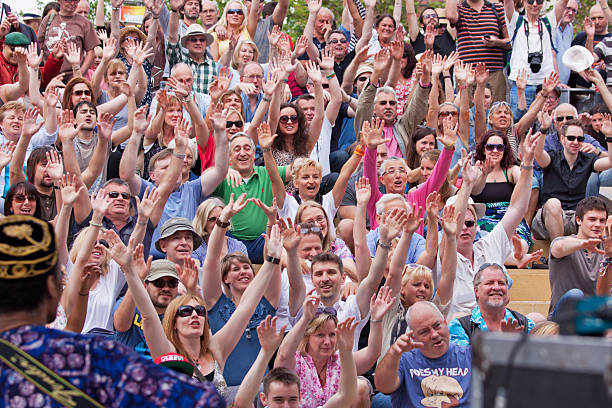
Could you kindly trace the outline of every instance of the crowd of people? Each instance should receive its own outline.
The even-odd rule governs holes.
[[[382,13],[375,0],[345,0],[342,12],[325,7],[320,0],[303,0],[307,22],[293,19],[287,1],[229,0],[223,6],[212,0],[145,0],[142,25],[121,22],[123,0],[98,1],[94,11],[85,0],[58,0],[23,15],[5,14],[0,27],[0,183],[4,217],[0,218],[0,394],[1,406],[116,406],[417,407],[470,406],[471,340],[477,331],[559,335],[559,310],[566,302],[596,295],[610,296],[612,281],[612,207],[598,192],[612,183],[612,58],[611,10],[606,0],[598,0],[574,36],[577,0],[556,0],[548,12],[541,0],[447,0],[444,10],[397,0],[392,13]],[[524,315],[509,308],[510,268],[529,268],[536,264],[549,269],[551,295],[548,313]],[[587,101],[560,103],[567,87],[589,90]],[[536,240],[548,241],[548,258],[533,247]],[[282,29],[304,25],[303,34],[293,38]],[[578,71],[579,57],[590,61]]]

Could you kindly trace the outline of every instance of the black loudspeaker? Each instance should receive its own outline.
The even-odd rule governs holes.
[[[481,332],[473,338],[472,347],[473,356],[471,394],[473,408],[524,408],[531,407],[546,408],[577,407],[581,408],[592,407],[612,408],[612,339],[590,337],[564,336],[549,337],[499,333]]]

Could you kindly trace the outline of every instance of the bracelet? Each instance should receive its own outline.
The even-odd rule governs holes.
[[[121,7],[112,7],[112,10],[117,11],[121,10]]]
[[[419,82],[420,86],[423,88],[427,88],[431,87],[431,82],[424,83],[420,81]]]
[[[262,152],[266,153],[264,152],[269,152],[273,149],[270,147],[266,147],[268,148],[264,148],[260,149],[262,150]]]
[[[90,221],[89,224],[91,226],[101,228],[103,227],[103,224],[101,223],[96,223],[92,221]]]
[[[267,102],[271,102],[271,98],[264,96],[262,98],[263,101]]]
[[[280,258],[275,258],[269,255],[265,257],[265,261],[274,264],[280,264]]]
[[[467,89],[467,85],[457,85],[457,88],[461,90]]]
[[[598,270],[598,275],[601,277],[605,276],[608,266],[610,266],[612,263],[612,258],[610,257],[605,257],[602,261],[601,260],[600,267]]]
[[[391,249],[392,245],[392,242],[390,242],[387,244],[382,243],[379,239],[378,244],[381,248],[388,250]]]
[[[606,137],[605,139],[606,143],[612,143],[612,137]]]
[[[172,155],[177,158],[182,159],[183,159],[187,156],[186,155],[184,152],[183,154],[177,153],[173,151]]]
[[[452,77],[449,75],[443,75],[443,78],[447,78],[449,79]]]
[[[78,295],[81,296],[89,296],[89,293],[83,294],[79,292]]]
[[[331,79],[337,75],[335,74],[337,73],[333,72],[325,77],[328,79]]]
[[[355,148],[354,153],[355,154],[359,156],[364,156],[365,150],[362,145],[360,145]]]
[[[216,225],[222,228],[225,228],[229,227],[230,223],[230,221],[223,222],[220,218],[217,218],[216,223]]]
[[[61,189],[60,186],[53,185],[53,189],[56,190],[60,190]]]
[[[378,323],[382,322],[382,319],[378,320],[370,320],[370,323]]]
[[[529,170],[533,170],[534,166],[533,165],[529,165],[521,164],[520,167],[522,169]]]
[[[144,226],[148,225],[147,224],[147,222],[141,223],[142,222],[137,222],[137,225]]]

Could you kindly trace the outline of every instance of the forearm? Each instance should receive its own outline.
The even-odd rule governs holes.
[[[233,406],[236,408],[252,408],[254,400],[257,398],[262,380],[265,374],[268,364],[274,353],[273,352],[269,352],[261,348],[256,359],[242,381],[233,402]]]
[[[474,119],[475,141],[477,143],[487,130],[486,121],[486,115],[484,105],[484,96],[485,88],[484,84],[478,83],[475,90],[474,97],[475,114]]]
[[[96,27],[101,27],[105,25],[105,2],[103,1],[97,0],[96,4],[95,23]],[[111,13],[111,17],[112,19],[112,15]]]
[[[254,38],[256,33],[257,23],[259,19],[259,12],[260,0],[252,0],[251,6],[248,17],[247,22],[247,29],[251,38]]]
[[[113,316],[113,323],[114,329],[118,332],[126,332],[130,328],[135,315],[135,308],[136,306],[130,290],[128,289]]]
[[[349,348],[339,348],[340,364],[341,367],[339,384],[337,393],[331,397],[325,405],[325,408],[347,407],[352,406],[358,395],[357,382],[357,373],[356,362],[354,358],[352,350]]]
[[[569,255],[581,249],[582,247],[582,240],[575,237],[568,236],[562,239],[556,241],[551,245],[550,250],[550,254],[555,258],[559,259]]]
[[[432,217],[428,217],[428,232],[426,237],[425,246],[425,251],[421,254],[417,260],[417,263],[428,267],[431,269],[433,269],[436,260],[436,256],[438,251],[438,241],[437,218],[437,213]],[[406,259],[404,256],[404,260]]]
[[[208,169],[199,177],[202,185],[202,196],[208,197],[225,178],[227,174],[229,166],[229,145],[225,130],[220,132],[215,129],[214,134],[215,142],[214,167]],[[179,168],[179,174],[181,169],[183,167]]]
[[[357,6],[353,0],[347,0],[346,3],[347,9],[351,16],[355,34],[358,38],[362,38],[364,34],[363,27],[369,27],[364,24],[364,20],[360,16]],[[350,27],[345,27],[348,28]],[[371,30],[371,26],[370,27]]]
[[[108,66],[110,59],[103,58],[99,65],[96,68],[92,76],[91,82],[94,90],[94,99],[97,100],[101,93],[101,85],[103,78]]]
[[[54,231],[58,249],[58,265],[65,265],[68,263],[69,255],[67,246],[68,232],[69,234],[70,217],[72,210],[72,205],[62,204],[56,218]],[[60,193],[55,195],[61,195]]]
[[[373,260],[367,276],[360,283],[356,293],[356,300],[361,314],[361,318],[365,318],[369,312],[370,302],[371,297],[377,290],[382,279],[388,256],[390,246],[392,242],[382,242],[382,238],[381,238]],[[389,248],[384,248],[383,246],[389,246]]]
[[[23,166],[28,145],[29,145],[30,137],[26,137],[22,134],[18,141],[17,145],[14,152],[9,168],[9,181],[10,185],[14,185],[19,182],[26,181],[25,175],[23,171]]]
[[[518,88],[518,102],[517,106],[519,110],[523,110],[527,109],[526,98],[525,93],[525,89],[523,88]]]
[[[172,11],[170,14],[167,37],[170,44],[177,44],[179,38],[178,34],[179,18],[179,13],[176,11]]]
[[[443,249],[444,257],[441,258],[441,275],[438,287],[438,295],[440,299],[440,304],[445,305],[450,301],[452,297],[454,287],[454,283],[456,275],[457,261],[456,248],[457,250],[456,241],[456,236],[449,236],[445,232],[443,242]]]
[[[57,114],[55,106],[51,106],[45,105],[45,109],[43,111],[44,121],[44,126],[47,133],[51,135],[55,133],[58,129]]]
[[[392,345],[387,352],[376,368],[375,383],[376,389],[381,392],[386,394],[390,394],[398,388],[400,381],[398,373],[400,364],[401,354],[395,350],[394,346]],[[448,0],[448,2],[455,1],[453,0]]]
[[[81,77],[84,73],[86,73],[90,66],[93,61],[93,60],[95,56],[93,48],[92,50],[87,51],[83,59],[81,64],[78,68],[78,74],[77,76],[75,72],[75,76]],[[74,71],[74,66],[73,69]]]
[[[87,189],[91,188],[91,187],[102,171],[104,166],[107,161],[108,151],[108,146],[107,141],[101,138],[98,138],[98,142],[88,165],[85,171],[83,171],[81,178]],[[74,147],[72,147],[72,152],[69,152],[70,156],[74,151]],[[76,153],[74,157],[74,161],[78,167],[76,161]]]
[[[121,11],[117,10],[111,9],[111,35],[109,35],[113,37],[117,40],[117,44],[119,47],[120,31],[121,27],[120,20],[120,15]]]
[[[296,250],[287,252],[287,274],[289,282],[289,312],[292,317],[296,316],[304,300],[306,294],[306,290],[301,270],[300,259]]]
[[[587,35],[586,37],[585,48],[587,48],[591,53],[593,52],[594,42],[594,36],[591,36]]]
[[[202,288],[207,309],[212,308],[221,295],[222,280],[219,260],[221,256],[222,249],[225,244],[225,234],[228,229],[215,224],[211,233],[208,243],[207,255],[204,262]],[[222,222],[228,222],[229,220],[223,219]]]
[[[596,296],[610,296],[611,292],[612,280],[612,270],[609,270],[609,265],[602,262],[598,275],[596,283]]]
[[[277,367],[283,367],[292,370],[295,368],[295,354],[307,328],[309,321],[305,321],[305,317],[301,317],[300,319],[287,334],[280,345],[274,366]]]
[[[271,148],[264,150],[263,155],[265,167],[270,179],[273,196],[276,199],[277,207],[281,209],[284,207],[286,191],[285,193],[284,183],[279,173],[278,167],[272,153]]]
[[[67,315],[67,323],[64,329],[66,331],[70,331],[76,333],[80,333],[83,329],[87,313],[88,297],[90,296],[84,296],[77,293],[77,297],[72,299],[72,303],[73,305],[71,313]]]
[[[385,85],[390,87],[394,89],[400,76],[401,62],[394,59],[393,59],[386,84]]]
[[[367,232],[366,225],[366,204],[358,204],[355,211],[355,216],[353,222],[353,235],[355,256],[356,270],[357,275],[359,276],[361,280],[367,276],[371,262],[371,258],[366,239]]]
[[[382,346],[382,319],[374,321],[375,320],[370,319],[370,331],[368,337],[368,342],[366,347],[355,352],[354,358],[357,374],[362,375],[371,369],[380,355]]]
[[[433,127],[437,127],[437,122],[439,106],[439,97],[438,99],[439,91],[439,78],[434,75],[431,82],[432,86],[428,98],[428,108],[426,118],[426,122],[428,126]]]

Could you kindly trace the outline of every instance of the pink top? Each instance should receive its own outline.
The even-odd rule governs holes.
[[[340,376],[340,362],[338,350],[328,358],[326,370],[326,383],[325,388],[321,387],[316,367],[312,358],[309,354],[303,355],[298,351],[295,355],[296,360],[295,371],[300,379],[301,408],[316,408],[322,406],[338,391]]]
[[[402,152],[393,133],[394,125],[390,126],[383,126],[383,138],[387,139],[386,145],[388,150],[388,157],[394,156],[397,157],[403,157]]]
[[[439,158],[431,174],[423,184],[405,196],[409,203],[414,206],[425,208],[426,197],[432,192],[440,189],[446,178],[454,151],[454,147],[451,149],[443,148]],[[377,228],[378,224],[376,220],[376,202],[383,196],[378,187],[378,177],[376,165],[376,149],[371,149],[366,147],[363,164],[363,175],[368,178],[371,189],[371,196],[367,206],[367,213],[370,220],[371,229]],[[423,222],[415,232],[422,234],[423,230]]]

